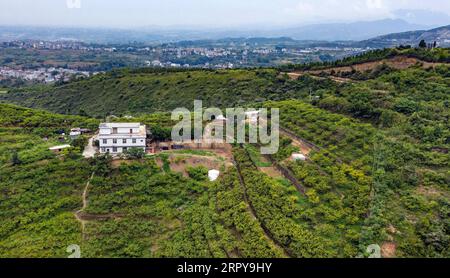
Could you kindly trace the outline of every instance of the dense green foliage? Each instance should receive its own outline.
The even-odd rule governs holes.
[[[286,187],[281,183],[265,175],[257,170],[247,152],[241,149],[235,149],[234,154],[241,174],[242,174],[245,190],[259,220],[265,225],[272,235],[274,239],[288,249],[291,254],[296,257],[329,257],[338,255],[337,250],[333,250],[329,241],[325,239],[321,239],[307,228],[307,224],[300,221],[302,217],[302,211],[298,205],[299,199],[293,186]]]
[[[3,127],[7,127],[24,129],[24,131],[43,136],[50,136],[59,133],[68,133],[71,127],[80,127],[95,130],[98,126],[99,122],[96,120],[78,116],[57,115],[46,111],[34,110],[12,105],[2,104],[0,106],[0,125]]]
[[[31,110],[8,105],[0,105],[0,239],[0,257],[60,257],[65,256],[65,249],[69,245],[80,241],[80,227],[71,212],[80,207],[82,188],[89,176],[92,168],[87,161],[80,159],[78,155],[61,158],[50,152],[47,147],[60,143],[56,139],[55,131],[68,129],[74,125],[89,126],[96,122],[85,118],[56,115],[47,112]],[[41,136],[48,136],[48,140],[44,140]]]
[[[330,113],[301,102],[287,101],[275,103],[267,103],[267,107],[279,107],[281,111],[281,125],[295,133],[299,137],[312,141],[319,146],[320,150],[312,154],[307,162],[284,162],[304,186],[313,190],[307,190],[319,206],[312,207],[310,220],[325,222],[338,220],[340,215],[345,215],[344,227],[352,227],[351,223],[366,222],[357,231],[361,248],[374,243],[393,242],[397,245],[397,256],[414,257],[435,257],[448,256],[448,247],[444,247],[448,243],[449,237],[448,223],[449,217],[445,212],[448,205],[450,180],[448,147],[448,123],[443,120],[448,114],[448,108],[433,109],[433,113],[422,113],[423,117],[430,117],[426,124],[431,128],[441,128],[440,136],[430,137],[411,134],[411,121],[404,121],[392,126],[377,129],[367,124],[363,124],[340,115]],[[346,205],[354,211],[344,213]],[[341,196],[340,202],[334,202],[337,196]],[[435,93],[433,97],[446,97]],[[341,100],[347,96],[342,93]],[[367,203],[371,204],[367,212]],[[333,213],[327,217],[327,211]],[[435,106],[441,105],[436,101]]]

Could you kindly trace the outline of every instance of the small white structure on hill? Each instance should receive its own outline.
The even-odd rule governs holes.
[[[295,153],[293,154],[292,155],[292,159],[295,161],[306,161],[306,156],[300,153]]]
[[[213,181],[217,180],[220,175],[220,171],[216,170],[210,170],[208,173],[208,177],[210,181]]]
[[[71,139],[73,140],[79,137],[82,133],[80,128],[73,128],[72,130],[71,128],[70,135]]]
[[[146,148],[146,141],[147,133],[146,126],[139,123],[101,123],[99,127],[100,131],[98,137],[100,149],[100,153],[106,153],[117,154],[122,153],[126,151],[131,148],[142,148],[145,152]]]
[[[49,150],[55,153],[59,153],[63,150],[69,148],[71,148],[71,145],[62,145],[58,146],[50,147]]]

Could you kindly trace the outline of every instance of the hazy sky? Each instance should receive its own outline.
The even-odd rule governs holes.
[[[130,27],[159,25],[157,26],[193,26],[210,27],[245,26],[263,24],[269,25],[284,24],[297,24],[313,22],[370,20],[384,18],[392,16],[392,11],[400,9],[419,9],[443,12],[450,15],[450,0],[445,0],[0,0],[0,25],[44,25],[77,26]],[[82,5],[77,9],[77,1]]]

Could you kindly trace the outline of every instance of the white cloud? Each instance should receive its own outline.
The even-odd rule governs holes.
[[[82,4],[81,9],[68,9],[67,1],[75,2],[80,0],[0,0],[0,23],[9,25],[20,24],[92,26],[115,26],[119,27],[130,26],[166,25],[196,25],[209,27],[214,26],[248,26],[252,24],[260,24],[269,26],[320,22],[370,20],[380,19],[393,16],[395,10],[402,9],[415,9],[450,13],[450,0],[275,0],[131,0],[81,0]]]
[[[365,19],[368,19],[389,16],[389,9],[384,0],[325,0],[321,1],[313,0],[300,0],[293,9],[286,9],[285,12],[291,16],[297,16],[309,21],[332,20]]]
[[[382,9],[384,6],[384,2],[381,0],[366,0],[366,6],[370,9]]]
[[[430,0],[426,1],[420,0],[319,0],[298,0],[293,6],[284,9],[286,16],[308,21],[318,21],[325,20],[330,21],[368,20],[379,19],[393,16],[393,11],[400,9],[418,9],[431,10],[450,13],[450,1],[446,0]]]

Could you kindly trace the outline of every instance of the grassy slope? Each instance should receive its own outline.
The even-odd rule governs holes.
[[[238,70],[230,71],[200,71],[157,73],[129,73],[121,72],[114,74],[107,74],[57,87],[50,88],[44,92],[26,93],[14,93],[1,95],[2,99],[25,106],[36,108],[41,108],[60,113],[77,114],[82,110],[93,116],[103,116],[109,113],[119,115],[135,112],[151,113],[157,111],[165,111],[180,107],[192,108],[194,99],[203,100],[205,105],[211,105],[231,107],[252,101],[263,100],[268,97],[269,89],[275,81],[276,71],[271,70],[252,71]]]

